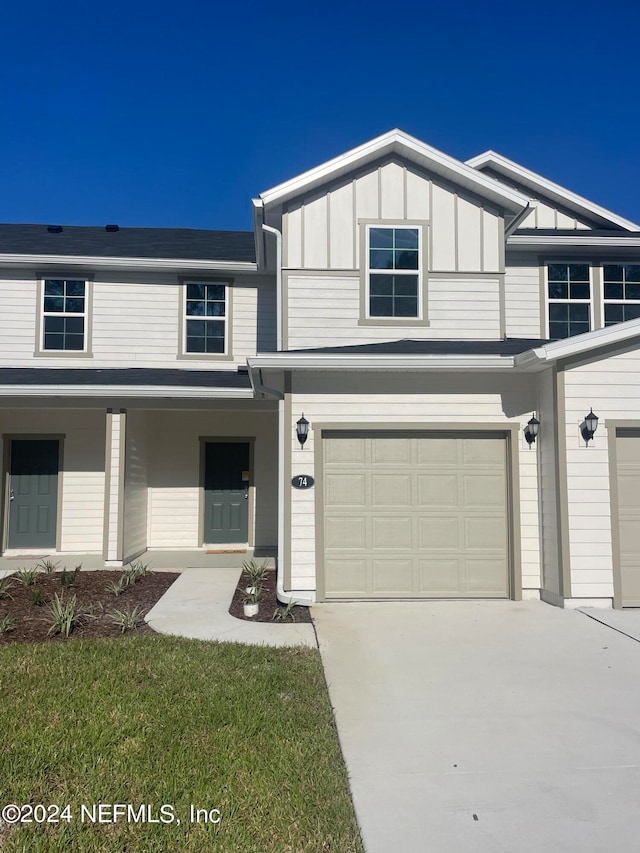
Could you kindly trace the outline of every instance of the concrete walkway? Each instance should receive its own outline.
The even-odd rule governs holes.
[[[146,620],[152,628],[160,633],[177,635],[196,639],[266,645],[279,647],[300,645],[317,648],[313,625],[306,623],[253,623],[233,617],[227,612],[241,574],[241,568],[187,568],[150,611]]]
[[[539,602],[344,603],[316,606],[313,611],[340,739],[349,770],[356,811],[368,853],[427,851],[431,853],[596,853],[637,850],[640,836],[640,643],[577,611],[557,609]]]

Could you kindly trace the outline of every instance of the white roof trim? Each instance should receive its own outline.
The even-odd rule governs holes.
[[[537,235],[518,235],[508,236],[508,248],[518,247],[531,249],[537,247],[549,248],[570,247],[607,247],[615,249],[624,248],[640,248],[640,236],[621,236],[613,235],[608,237],[596,236],[590,236],[590,232],[586,230],[578,230],[575,235],[555,235],[551,234]]]
[[[511,370],[515,365],[513,356],[483,355],[398,355],[382,354],[370,355],[304,354],[283,352],[278,354],[259,356],[246,359],[251,370],[265,369],[328,370],[332,371],[347,370],[403,371],[433,369],[468,370]]]
[[[208,260],[148,258],[107,257],[64,255],[12,254],[0,254],[0,264],[6,265],[35,267],[42,266],[53,266],[68,267],[79,265],[95,268],[145,270],[218,270],[227,272],[258,272],[258,264],[251,262],[241,262]]]
[[[454,158],[428,145],[398,129],[394,129],[298,176],[260,194],[265,205],[279,203],[314,189],[334,179],[347,174],[354,169],[388,154],[395,153],[475,193],[512,212],[517,212],[529,202],[528,196],[501,184]]]
[[[0,397],[24,397],[71,398],[75,397],[104,398],[147,398],[156,399],[160,398],[191,399],[254,399],[253,389],[218,389],[210,387],[156,386],[47,384],[36,385],[0,384]]]
[[[640,319],[628,321],[601,329],[546,344],[516,356],[515,361],[517,367],[527,368],[541,363],[553,363],[560,359],[576,356],[613,344],[623,344],[640,336]]]
[[[491,150],[489,150],[466,161],[467,166],[480,170],[485,166],[489,166],[507,177],[520,181],[535,193],[537,191],[553,200],[561,203],[589,218],[593,218],[613,224],[629,231],[640,231],[640,226],[616,214],[561,186]]]

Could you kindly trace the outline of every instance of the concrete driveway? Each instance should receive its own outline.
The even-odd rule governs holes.
[[[514,853],[632,851],[640,846],[640,642],[614,629],[580,612],[559,609],[537,602],[324,603],[313,610],[338,730],[350,776],[356,811],[368,853],[472,853]]]

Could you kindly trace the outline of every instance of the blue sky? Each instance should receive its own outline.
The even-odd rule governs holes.
[[[638,111],[640,72],[635,36],[640,25],[640,5],[632,2],[582,3],[543,0],[534,4],[404,2],[255,3],[135,2],[7,2],[0,14],[0,221],[242,229],[251,227],[250,197],[396,126],[462,160],[490,148],[640,224],[640,116]]]

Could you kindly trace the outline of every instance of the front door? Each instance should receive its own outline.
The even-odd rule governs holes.
[[[248,543],[248,514],[250,447],[248,442],[205,442],[205,473],[204,524],[203,538],[205,543],[217,544]]]
[[[56,539],[58,486],[59,440],[23,440],[13,439],[11,443],[10,456],[8,548],[56,548]]]

